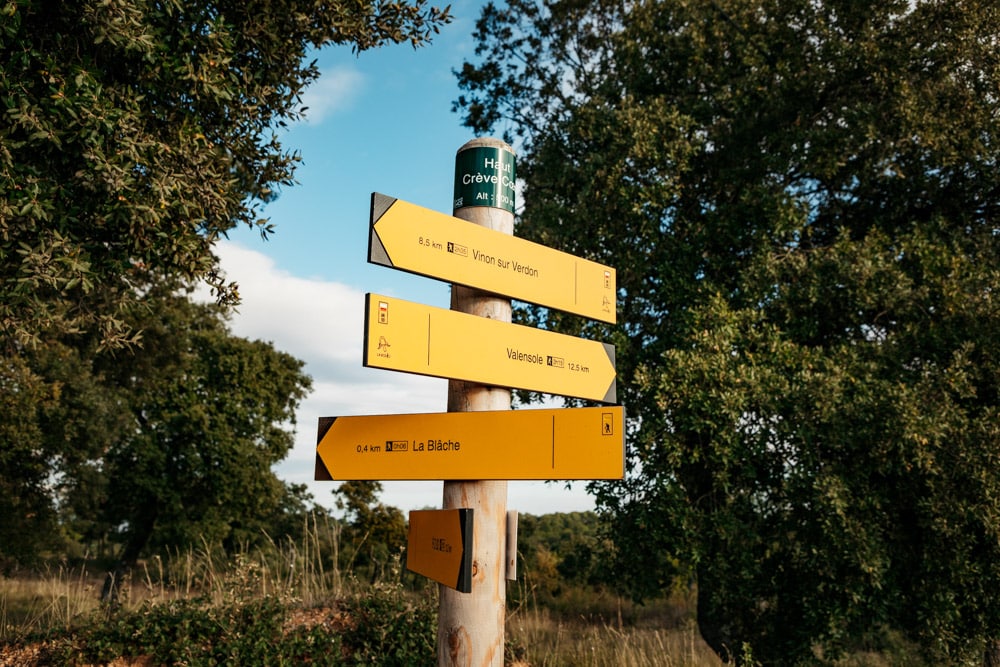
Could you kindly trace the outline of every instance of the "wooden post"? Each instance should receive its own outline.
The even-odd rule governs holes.
[[[471,594],[461,593],[443,585],[439,586],[438,666],[503,667],[504,651],[507,493],[507,481],[445,481],[443,492],[443,509],[472,508],[474,517]],[[454,215],[466,221],[513,235],[513,150],[505,142],[495,139],[476,139],[465,144],[457,152]],[[451,379],[448,391],[448,412],[509,410],[512,405],[510,389],[478,385]],[[511,304],[509,300],[461,286],[452,285],[451,309],[505,322],[511,322]],[[466,178],[461,165],[464,158],[500,155],[503,159],[503,168],[498,167],[493,176]],[[464,179],[465,185],[496,186],[493,192],[482,191],[474,196],[459,194]],[[495,164],[488,162],[476,167],[487,169]]]

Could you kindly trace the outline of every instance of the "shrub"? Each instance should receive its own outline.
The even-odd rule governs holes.
[[[388,667],[434,664],[436,659],[437,623],[437,595],[415,595],[404,590],[400,582],[388,583],[377,583],[365,593],[355,595],[347,602],[347,611],[352,624],[342,637],[345,653],[350,657],[346,664],[378,664]]]

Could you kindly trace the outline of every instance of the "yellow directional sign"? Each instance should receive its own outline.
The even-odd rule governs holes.
[[[620,405],[607,407],[355,416],[321,418],[317,448],[317,479],[342,480],[460,480],[621,479],[624,473],[624,409]]]
[[[516,388],[575,397],[608,403],[616,402],[616,371],[613,345],[415,303],[375,294],[367,294],[364,357],[365,366],[468,381],[482,384]]]
[[[409,525],[406,560],[406,568],[466,594],[471,592],[471,574],[473,543],[473,509],[464,509],[416,510],[409,512]]]
[[[379,264],[478,289],[610,323],[616,323],[616,271],[612,268],[519,238],[461,220],[457,218],[373,192],[369,244],[369,262]]]

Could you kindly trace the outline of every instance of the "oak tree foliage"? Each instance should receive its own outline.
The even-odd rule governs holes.
[[[285,485],[272,470],[287,455],[293,443],[296,408],[312,386],[301,361],[263,341],[248,340],[231,334],[221,305],[197,303],[163,285],[147,293],[140,302],[142,317],[130,317],[125,323],[145,332],[143,345],[127,351],[102,349],[98,336],[36,346],[20,357],[36,390],[3,415],[16,418],[3,434],[12,436],[3,450],[5,514],[0,525],[13,538],[0,545],[0,563],[31,564],[46,556],[93,557],[129,568],[140,556],[208,545],[234,550],[266,538],[264,531],[274,534],[286,508],[294,508],[301,490]]]
[[[360,51],[396,42],[424,46],[451,16],[423,0],[78,0],[0,0],[0,566],[34,561],[43,556],[117,553],[126,562],[150,550],[208,541],[232,545],[261,533],[263,517],[277,521],[303,503],[303,489],[282,485],[270,468],[290,450],[293,411],[310,385],[299,361],[266,343],[234,337],[226,325],[224,309],[238,301],[238,287],[221,273],[212,246],[230,230],[245,224],[267,236],[273,230],[262,209],[292,182],[299,156],[281,145],[280,128],[303,117],[302,93],[320,74],[309,53],[333,45]],[[217,307],[189,302],[183,291],[201,281],[214,288]]]
[[[211,246],[238,224],[271,232],[261,207],[292,181],[298,154],[283,147],[276,132],[287,122],[302,117],[301,93],[319,74],[316,64],[306,58],[311,48],[342,44],[358,51],[389,43],[424,44],[450,16],[424,1],[194,0],[3,0],[0,4],[0,294],[0,335],[19,344],[37,343],[44,335],[98,329],[105,344],[120,345],[136,338],[124,325],[122,312],[140,289],[166,275],[210,282],[223,303],[238,300],[237,286],[222,276]]]
[[[381,580],[386,573],[386,567],[402,556],[407,543],[407,521],[402,511],[378,500],[383,487],[381,482],[368,480],[342,481],[333,492],[336,507],[344,513],[340,559],[340,566],[346,570],[364,574],[371,580]]]
[[[120,543],[119,559],[129,565],[144,553],[196,546],[201,543],[220,544],[231,550],[260,538],[264,519],[283,503],[289,490],[271,469],[287,455],[293,444],[295,409],[311,387],[311,380],[303,371],[304,362],[274,348],[271,343],[234,336],[216,306],[194,303],[182,296],[150,295],[147,317],[136,323],[144,331],[145,345],[130,354],[98,354],[93,369],[120,397],[120,409],[127,412],[127,428],[119,432],[95,464],[101,475],[102,498],[96,515],[110,534],[90,536]]]
[[[707,642],[724,658],[741,654],[745,645],[765,664],[809,663],[900,636],[937,662],[976,661],[1000,635],[1000,398],[1000,153],[1000,9],[994,2],[789,0],[552,1],[513,0],[485,7],[476,29],[477,54],[456,73],[464,92],[455,104],[469,126],[480,132],[502,131],[517,150],[524,189],[517,234],[618,268],[620,326],[613,328],[534,308],[522,315],[549,327],[615,342],[622,398],[632,417],[626,479],[590,486],[616,531],[622,577],[638,597],[664,588],[687,567],[697,577],[699,627]]]

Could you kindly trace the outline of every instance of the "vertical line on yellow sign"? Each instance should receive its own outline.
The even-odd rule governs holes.
[[[551,466],[554,470],[555,466],[555,417],[554,413],[551,417]]]
[[[578,305],[579,281],[578,272],[579,264],[578,262],[574,261],[574,305]]]
[[[428,313],[427,318],[427,366],[430,367],[431,359],[431,313]]]

